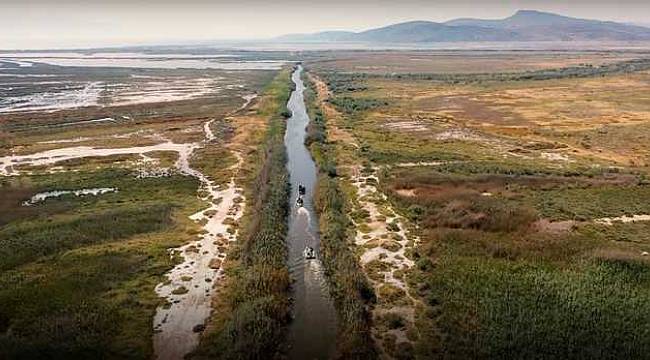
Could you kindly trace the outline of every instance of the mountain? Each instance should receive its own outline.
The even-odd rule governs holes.
[[[650,28],[650,22],[642,23],[644,22],[637,22],[635,23],[627,23],[627,25],[629,25],[641,27]]]
[[[591,40],[612,41],[650,40],[650,28],[635,25],[604,21],[581,19],[532,10],[522,10],[507,18],[495,20],[473,19],[457,19],[442,23],[426,21],[415,21],[396,24],[360,32],[334,31],[311,34],[296,34],[284,36],[276,39],[280,41],[313,42],[339,42],[406,43],[485,41],[587,41]]]
[[[613,22],[573,18],[554,14],[530,10],[522,10],[510,17],[500,20],[460,19],[445,22],[447,26],[462,27],[471,26],[495,29],[510,30],[514,32],[524,41],[593,40],[650,40],[650,28]]]
[[[370,30],[355,34],[353,39],[357,41],[368,42],[432,42],[455,41],[506,41],[515,35],[511,31],[493,28],[485,28],[473,26],[450,26],[439,23],[423,21],[410,22],[393,25],[377,29]]]

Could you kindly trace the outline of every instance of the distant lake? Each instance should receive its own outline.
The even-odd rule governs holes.
[[[206,55],[184,54],[166,54],[122,53],[112,52],[87,54],[72,52],[23,52],[19,53],[0,53],[0,63],[4,63],[4,66],[0,67],[0,71],[17,67],[28,67],[35,63],[42,63],[51,65],[71,67],[106,67],[129,68],[167,69],[210,69],[233,70],[273,70],[281,68],[287,62],[283,60],[242,60],[237,55],[223,54]]]

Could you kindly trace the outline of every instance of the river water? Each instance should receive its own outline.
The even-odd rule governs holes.
[[[306,111],[303,94],[305,88],[301,79],[302,67],[298,67],[292,75],[292,79],[297,89],[292,93],[287,107],[292,113],[292,117],[288,119],[286,132],[284,141],[288,156],[287,166],[292,187],[290,202],[291,213],[289,219],[288,245],[290,270],[293,280],[293,319],[289,333],[289,358],[305,360],[331,358],[335,350],[336,332],[336,313],[329,293],[323,268],[318,255],[320,242],[318,220],[313,207],[313,197],[316,181],[316,167],[309,151],[304,144],[307,126],[310,121]],[[296,206],[299,184],[306,186],[306,193],[303,197],[304,207]],[[306,246],[314,248],[317,254],[316,259],[306,260],[302,254]]]

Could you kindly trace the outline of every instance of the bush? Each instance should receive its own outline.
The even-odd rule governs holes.
[[[398,221],[393,221],[387,224],[387,230],[391,231],[392,232],[399,232],[400,230],[400,228],[397,222]]]
[[[330,101],[334,105],[341,111],[349,115],[354,115],[361,112],[387,105],[387,102],[374,99],[363,98],[343,97],[336,97]]]
[[[283,110],[280,115],[284,118],[287,119],[291,117],[292,117],[293,113],[290,110],[286,109],[287,110]]]
[[[406,323],[404,319],[400,314],[394,313],[391,312],[384,315],[381,319],[382,321],[386,323],[386,326],[390,329],[397,329],[405,327]]]

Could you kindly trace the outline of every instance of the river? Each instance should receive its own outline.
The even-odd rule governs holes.
[[[300,65],[291,76],[296,86],[287,105],[292,114],[287,123],[287,127],[284,141],[288,156],[287,166],[292,187],[292,194],[289,199],[291,210],[287,243],[289,255],[289,265],[293,281],[293,318],[289,333],[289,359],[329,359],[334,354],[336,337],[336,314],[329,292],[323,268],[318,256],[320,242],[318,220],[313,204],[313,196],[316,183],[317,169],[309,151],[305,145],[306,128],[310,120],[307,114],[303,94],[305,88],[301,78],[303,69]],[[299,184],[305,185],[306,190],[303,207],[296,206]],[[302,254],[306,246],[314,248],[317,254],[316,259],[306,260]]]

